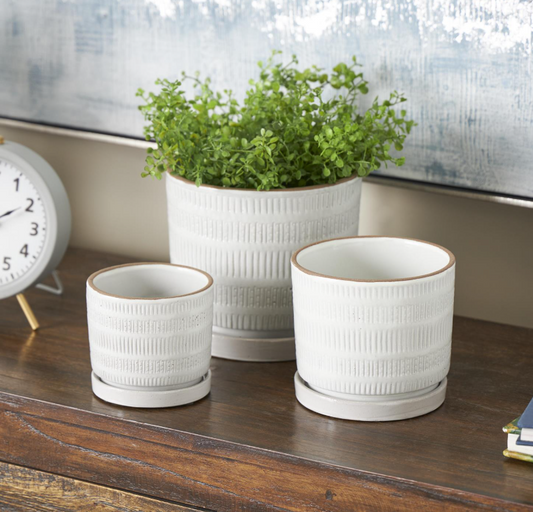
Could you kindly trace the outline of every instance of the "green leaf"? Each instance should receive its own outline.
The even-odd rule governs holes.
[[[406,99],[395,91],[384,100],[375,99],[367,110],[361,109],[357,95],[368,93],[368,87],[354,57],[348,65],[340,62],[330,74],[316,66],[301,70],[295,57],[287,63],[282,62],[275,51],[272,56],[261,63],[259,80],[251,80],[243,101],[238,101],[231,90],[215,90],[208,78],[188,78],[187,72],[178,80],[158,79],[156,92],[136,91],[143,104],[138,107],[147,124],[143,132],[146,139],[157,142],[157,149],[149,148],[146,155],[146,164],[141,176],[159,179],[168,170],[193,182],[222,186],[266,190],[332,183],[338,178],[356,174],[364,176],[390,161],[402,166],[404,159],[389,155],[389,147],[402,152],[406,136],[417,123],[407,118],[405,109],[396,115],[396,107]]]

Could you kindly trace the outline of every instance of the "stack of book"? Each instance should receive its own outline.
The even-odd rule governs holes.
[[[508,448],[502,453],[508,457],[522,460],[524,461],[533,462],[533,398],[520,418],[514,420],[502,429],[508,434]]]

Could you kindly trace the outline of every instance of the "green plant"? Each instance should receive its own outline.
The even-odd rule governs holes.
[[[200,184],[265,190],[334,183],[339,179],[354,175],[365,176],[389,161],[400,166],[405,160],[389,154],[391,147],[400,150],[414,122],[405,118],[405,109],[397,113],[395,107],[407,99],[394,91],[387,100],[380,102],[377,97],[366,112],[360,112],[357,105],[357,96],[368,92],[368,88],[354,56],[350,65],[337,64],[330,75],[315,67],[301,71],[295,68],[298,62],[295,56],[285,65],[275,61],[281,52],[275,51],[266,63],[259,62],[260,76],[257,81],[251,80],[243,105],[239,104],[230,91],[216,92],[211,89],[210,80],[182,75],[181,81],[157,80],[162,90],[157,94],[139,89],[137,93],[146,103],[139,107],[149,124],[145,128],[146,140],[156,140],[157,149],[149,149],[143,176],[150,175],[159,179],[165,170]],[[197,94],[188,100],[181,84],[187,80],[193,81]]]

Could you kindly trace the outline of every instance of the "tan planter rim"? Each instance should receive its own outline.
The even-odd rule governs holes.
[[[195,182],[189,180],[181,176],[172,174],[170,170],[167,170],[168,176],[184,183],[201,189],[211,189],[232,192],[249,192],[262,193],[285,192],[294,192],[311,190],[331,187],[354,180],[360,177],[356,174],[349,177],[340,179],[334,183],[329,184],[305,186],[306,187],[297,187],[280,189],[262,190],[260,191],[255,189],[249,188],[224,187],[220,186],[202,184],[198,187],[196,186]]]
[[[454,254],[449,250],[444,247],[434,243],[418,239],[404,237],[384,236],[354,236],[350,237],[343,237],[319,241],[305,246],[299,249],[292,255],[291,260],[292,265],[302,272],[312,276],[335,280],[365,283],[386,283],[412,281],[422,279],[443,273],[455,265],[456,261]],[[370,280],[347,278],[337,277],[312,271],[307,269],[298,263],[297,258],[300,253],[311,247],[330,242],[342,240],[348,240],[369,239],[388,239],[410,241],[433,246],[447,253],[449,257],[449,261],[445,266],[438,270],[430,273],[415,276],[411,277],[387,280]]]
[[[97,271],[90,275],[87,281],[88,286],[92,288],[98,294],[125,300],[133,300],[131,301],[142,300],[155,301],[159,300],[183,298],[202,293],[213,286],[213,279],[210,274],[200,269],[193,267],[163,262],[136,262],[108,267]],[[121,268],[139,266],[147,266],[151,265],[175,267],[194,271],[204,275],[208,280],[207,284],[199,290],[186,294],[172,296],[158,297],[131,297],[113,294],[105,292],[99,288],[94,283],[94,279],[101,274]]]

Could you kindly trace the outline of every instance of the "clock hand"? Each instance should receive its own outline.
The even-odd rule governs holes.
[[[11,214],[21,208],[19,207],[17,208],[16,208],[1,215],[0,214],[0,218],[7,216]]]

